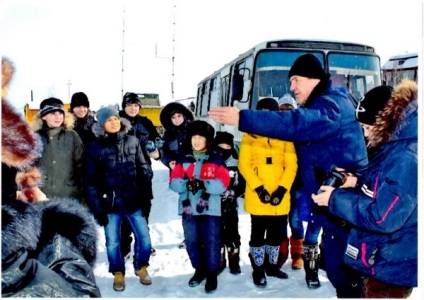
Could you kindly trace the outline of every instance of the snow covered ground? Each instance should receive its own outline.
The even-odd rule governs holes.
[[[305,283],[303,270],[292,270],[290,257],[282,269],[289,275],[289,279],[279,279],[271,277],[267,277],[268,285],[263,289],[258,288],[253,284],[251,274],[252,270],[248,256],[250,229],[250,216],[243,209],[243,200],[239,198],[239,229],[242,240],[240,262],[242,273],[238,275],[230,274],[227,267],[218,277],[218,288],[213,294],[206,294],[204,290],[205,281],[200,285],[193,288],[188,286],[188,282],[194,272],[185,249],[179,249],[178,245],[183,239],[183,233],[180,216],[177,215],[177,194],[168,188],[168,170],[159,162],[153,161],[154,175],[154,197],[150,219],[150,232],[152,243],[156,250],[157,254],[151,257],[148,270],[153,282],[150,286],[145,286],[139,283],[138,278],[134,274],[131,258],[126,262],[126,289],[122,292],[117,292],[112,289],[113,275],[108,272],[108,266],[103,229],[99,227],[98,257],[94,272],[103,297],[112,298],[121,297],[136,298],[199,298],[203,297],[214,298],[336,298],[335,291],[324,272],[320,269],[320,279],[322,286],[315,290],[309,290]],[[411,299],[418,299],[418,292],[414,290]]]

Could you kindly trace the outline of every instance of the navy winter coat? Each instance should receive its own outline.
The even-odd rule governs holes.
[[[317,192],[331,166],[335,165],[355,173],[358,168],[365,166],[368,162],[366,148],[360,124],[356,121],[354,107],[343,90],[328,88],[323,96],[308,100],[307,106],[301,106],[299,109],[279,112],[272,111],[242,110],[240,116],[239,129],[244,132],[252,133],[272,138],[295,142],[298,159],[298,166],[303,186],[303,190],[309,209],[310,221],[324,225],[328,218],[328,208],[319,207],[313,203],[310,195]]]
[[[130,127],[127,120],[121,119],[122,130],[116,135],[107,135],[97,122],[93,127],[93,132],[96,134],[97,138],[87,146],[85,157],[86,195],[89,205],[94,214],[103,213],[131,213],[143,207],[143,201],[150,201],[150,198],[146,196],[146,190],[151,189],[151,179],[153,174],[141,151],[141,147],[139,141],[133,136],[127,135],[128,128]]]
[[[409,108],[406,116],[398,126],[399,130],[395,132],[390,141],[381,147],[375,156],[370,159],[369,167],[365,170],[360,178],[359,188],[353,191],[349,189],[337,189],[333,191],[329,203],[329,210],[354,225],[349,237],[347,250],[345,254],[345,262],[355,268],[383,282],[406,287],[417,287],[417,218],[418,214],[417,199],[417,105],[415,101]]]

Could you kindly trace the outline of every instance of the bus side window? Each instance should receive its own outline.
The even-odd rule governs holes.
[[[243,96],[243,91],[244,79],[242,74],[235,73],[233,76],[232,81],[233,81],[232,86],[232,92],[231,101],[237,100],[241,100]]]

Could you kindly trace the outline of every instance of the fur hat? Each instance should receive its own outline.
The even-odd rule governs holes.
[[[391,86],[382,85],[374,88],[367,92],[362,100],[358,104],[356,110],[356,117],[359,122],[370,125],[374,125],[376,121],[377,116],[380,111],[383,110],[386,104],[391,97],[393,89]]]
[[[97,111],[96,118],[97,116],[98,125],[103,128],[107,120],[112,116],[117,116],[120,120],[120,117],[118,111],[112,106],[107,106],[109,107],[104,107]]]
[[[260,100],[259,100],[256,107],[257,110],[262,110],[277,111],[279,110],[279,106],[277,101],[273,98],[264,98]]]
[[[160,113],[160,119],[162,126],[166,129],[164,130],[168,130],[174,126],[171,121],[171,117],[176,113],[180,113],[183,114],[185,120],[189,122],[193,121],[193,115],[189,109],[182,104],[178,102],[171,102],[169,103],[163,107]]]
[[[44,100],[40,103],[40,117],[43,117],[48,114],[57,111],[59,111],[65,114],[64,106],[62,101],[59,99],[51,97]]]
[[[222,131],[217,131],[216,134],[214,141],[214,143],[217,147],[220,144],[226,144],[230,145],[233,150],[234,146],[234,136],[230,133]]]
[[[122,105],[122,109],[126,109],[124,108],[129,104],[138,104],[141,109],[142,106],[141,101],[137,94],[131,92],[127,92],[124,96],[123,98]]]
[[[288,104],[292,106],[296,109],[297,108],[297,104],[294,98],[289,94],[284,94],[278,101],[278,105],[280,106],[284,104]]]
[[[189,124],[187,131],[187,137],[190,142],[193,135],[199,135],[206,138],[208,145],[211,145],[213,141],[215,132],[214,128],[208,123],[205,121],[199,120],[195,120]]]
[[[289,80],[292,76],[296,75],[309,78],[319,79],[323,80],[329,78],[329,74],[326,73],[320,61],[315,55],[311,54],[304,54],[296,59],[291,68],[289,72]]]
[[[88,98],[86,94],[82,92],[77,92],[72,95],[70,107],[71,108],[71,112],[75,107],[82,106],[84,106],[88,108],[89,108],[90,104]]]

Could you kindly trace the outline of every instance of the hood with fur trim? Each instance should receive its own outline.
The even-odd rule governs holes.
[[[2,264],[21,251],[27,251],[31,256],[36,255],[38,250],[42,250],[51,240],[56,234],[67,238],[76,248],[80,250],[85,259],[93,266],[96,256],[96,244],[97,232],[94,219],[87,209],[74,200],[68,199],[52,199],[49,201],[30,204],[20,201],[15,201],[6,205],[2,205]]]
[[[404,138],[417,138],[417,127],[416,120],[410,117],[412,114],[417,113],[417,106],[418,88],[417,83],[409,79],[405,79],[395,86],[391,97],[382,111],[378,115],[373,129],[369,139],[370,146],[374,147],[396,140]]]
[[[73,130],[76,121],[76,117],[71,113],[67,111],[65,111],[64,116],[64,121],[62,125],[60,125],[66,129],[64,130]],[[41,119],[40,114],[36,114],[33,119],[33,127],[34,131],[37,131],[42,129],[45,127],[43,127],[45,122]]]
[[[40,139],[34,132],[29,124],[25,121],[21,117],[6,99],[7,86],[13,77],[14,69],[12,62],[9,59],[2,57],[2,113],[1,130],[2,140],[1,144],[2,152],[2,163],[20,170],[28,170],[34,162],[41,156],[42,150],[42,144]]]

